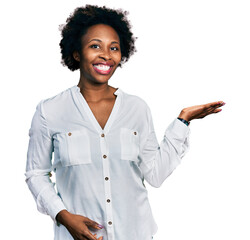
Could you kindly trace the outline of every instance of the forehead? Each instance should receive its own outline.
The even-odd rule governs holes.
[[[82,41],[85,43],[91,40],[92,39],[98,39],[102,41],[115,41],[119,42],[119,36],[115,30],[115,29],[108,25],[104,24],[97,24],[88,28],[86,33],[82,36]]]

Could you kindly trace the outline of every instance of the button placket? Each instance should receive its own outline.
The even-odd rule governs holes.
[[[112,205],[111,192],[111,187],[110,183],[111,179],[110,180],[109,163],[109,153],[106,140],[106,134],[103,132],[101,132],[100,135],[101,157],[102,155],[103,170],[104,182],[105,194],[106,210],[106,214],[107,224],[108,228],[107,229],[108,239],[113,239],[114,235],[113,222]]]

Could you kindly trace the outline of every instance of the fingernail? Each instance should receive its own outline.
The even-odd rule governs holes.
[[[99,224],[97,226],[102,229],[103,228],[105,227]]]

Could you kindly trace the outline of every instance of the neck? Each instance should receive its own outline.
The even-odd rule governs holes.
[[[110,96],[110,94],[113,94],[114,90],[117,90],[106,83],[105,84],[101,84],[91,85],[83,81],[78,81],[80,82],[76,85],[80,88],[80,91],[88,103],[89,101],[93,102],[97,102],[104,98],[106,98]]]

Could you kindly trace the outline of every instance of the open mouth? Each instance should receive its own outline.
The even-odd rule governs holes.
[[[103,75],[108,74],[109,74],[113,66],[112,65],[100,64],[93,64],[93,67],[96,72],[100,74],[105,74]]]

